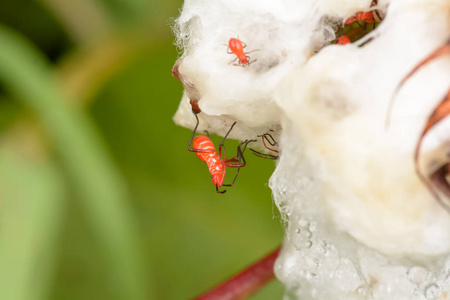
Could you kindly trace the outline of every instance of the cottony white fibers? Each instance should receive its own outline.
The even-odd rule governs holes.
[[[282,253],[276,264],[276,275],[286,285],[289,297],[296,299],[445,299],[450,291],[450,216],[432,197],[416,175],[413,160],[415,146],[428,118],[450,87],[450,56],[442,57],[423,68],[404,85],[395,99],[391,114],[387,115],[389,103],[394,90],[401,80],[415,65],[450,38],[450,0],[405,0],[379,1],[376,7],[385,17],[380,26],[358,42],[342,46],[328,44],[335,39],[336,25],[357,12],[370,10],[371,1],[294,0],[288,1],[191,1],[185,2],[182,12],[175,25],[177,43],[184,51],[176,65],[187,91],[173,120],[181,125],[191,128],[196,124],[188,100],[196,98],[200,107],[200,128],[223,135],[234,121],[238,122],[230,137],[242,140],[253,138],[272,129],[279,131],[280,157],[270,183],[276,203],[287,225],[285,240]],[[444,121],[425,136],[420,163],[426,173],[447,161],[450,122]],[[246,51],[258,50],[249,54],[252,64],[244,68],[228,63],[236,57],[227,53],[227,42],[232,37],[237,37],[247,44]],[[386,117],[391,121],[389,127],[385,127]]]

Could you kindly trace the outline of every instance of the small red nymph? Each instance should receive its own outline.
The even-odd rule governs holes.
[[[235,157],[228,159],[226,157],[225,148],[223,144],[236,123],[234,122],[220,144],[219,145],[219,153],[217,153],[214,144],[208,136],[201,135],[194,137],[199,124],[199,120],[196,113],[193,111],[196,118],[197,122],[192,135],[188,147],[188,151],[195,152],[198,157],[207,164],[211,177],[212,181],[216,188],[216,193],[223,193],[227,190],[220,191],[219,188],[223,186],[233,186],[236,179],[239,173],[240,168],[245,166],[246,162],[243,155],[248,143],[256,140],[247,140],[241,143],[237,148],[237,154]],[[224,181],[227,167],[237,168],[236,174],[233,180],[230,184],[224,184]],[[222,149],[225,156],[222,159]]]
[[[211,152],[196,152],[196,155],[203,161],[207,164],[211,177],[213,184],[218,188],[222,187],[224,181],[226,170],[226,160],[221,159],[216,150],[214,144],[208,136],[200,135],[195,137],[192,144],[192,148],[197,149],[205,150]]]
[[[370,12],[364,12],[361,16],[361,20],[367,23],[372,23],[376,22],[376,20],[374,16],[373,11],[368,11]]]
[[[350,39],[346,36],[345,35],[341,36],[337,41],[336,44],[344,45],[345,44],[351,43]]]
[[[245,65],[250,65],[250,58],[247,54],[258,50],[254,50],[249,52],[244,52],[244,48],[246,47],[246,44],[241,41],[237,38],[230,38],[228,45],[227,53],[236,55],[236,57],[233,61],[229,62],[232,63],[238,59],[238,65],[243,65],[241,66],[245,67]],[[252,61],[255,62],[256,60]]]
[[[345,25],[349,25],[355,22],[362,21],[366,22],[367,23],[373,23],[376,21],[372,11],[366,12],[360,12],[362,11],[358,12],[357,11],[356,15],[351,17],[345,21]]]

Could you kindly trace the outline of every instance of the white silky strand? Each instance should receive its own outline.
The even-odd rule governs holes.
[[[175,25],[176,43],[184,52],[176,64],[187,88],[174,119],[177,124],[190,128],[196,124],[188,99],[195,96],[202,111],[199,115],[200,129],[223,135],[233,122],[238,121],[229,137],[242,140],[253,139],[273,128],[279,132],[280,157],[270,182],[275,202],[286,224],[286,234],[282,252],[276,263],[275,274],[286,286],[288,299],[415,299],[445,299],[450,291],[450,214],[440,206],[415,174],[413,157],[416,144],[428,118],[450,87],[450,55],[442,57],[422,68],[399,91],[389,115],[388,110],[393,92],[404,76],[424,58],[444,43],[450,36],[450,0],[380,0],[376,7],[385,17],[380,25],[360,41],[345,45],[329,45],[335,38],[336,22],[342,22],[357,12],[370,10],[371,1],[351,0],[221,1],[187,0]],[[420,164],[426,170],[433,163],[446,161],[448,149],[441,149],[449,140],[450,121],[444,120],[425,137]],[[232,36],[248,44],[244,51],[258,50],[249,54],[253,64],[243,67],[228,63],[236,57],[227,53],[227,43]],[[384,126],[389,117],[389,127]]]

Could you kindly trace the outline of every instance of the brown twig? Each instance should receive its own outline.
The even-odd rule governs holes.
[[[196,300],[235,300],[244,299],[258,290],[274,278],[273,266],[275,261],[279,254],[280,248],[278,248],[267,256],[252,265],[228,280],[195,299]]]

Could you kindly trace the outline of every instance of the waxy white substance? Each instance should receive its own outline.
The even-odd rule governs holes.
[[[189,85],[174,119],[177,124],[190,128],[196,124],[188,99],[196,98],[202,111],[199,115],[200,129],[224,135],[234,121],[238,122],[229,137],[242,140],[251,139],[272,129],[280,133],[279,142],[281,154],[275,172],[270,180],[275,202],[287,224],[283,250],[276,264],[276,275],[287,287],[287,295],[293,299],[447,299],[450,288],[450,215],[438,204],[418,178],[414,170],[413,157],[415,146],[428,118],[450,87],[450,56],[442,57],[424,67],[405,84],[395,99],[391,115],[387,115],[389,103],[394,90],[401,80],[415,65],[450,38],[450,0],[408,0],[379,1],[377,8],[386,16],[380,26],[357,43],[343,46],[328,44],[335,39],[333,22],[343,21],[358,11],[368,10],[371,2],[358,0],[216,1],[186,1],[175,25],[178,46],[184,51],[178,62],[178,70]],[[420,164],[428,173],[448,159],[450,121],[442,121],[424,140]],[[257,50],[249,54],[253,63],[245,68],[228,63],[236,57],[227,53],[227,44],[230,37],[237,37],[247,44],[246,51]],[[390,121],[389,127],[384,126],[388,117]],[[357,46],[370,39],[362,48]]]

